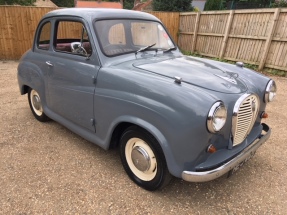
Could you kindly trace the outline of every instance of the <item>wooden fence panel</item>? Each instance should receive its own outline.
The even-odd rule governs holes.
[[[197,13],[181,13],[180,16],[179,20],[178,41],[178,46],[181,47],[185,47],[186,50],[192,50],[193,48],[193,44],[192,43],[194,39],[194,35],[196,26],[196,19]]]
[[[220,53],[223,37],[211,36],[202,35],[198,35],[197,40],[196,47],[196,51],[204,55],[214,57],[218,57]]]
[[[275,38],[285,38],[286,40],[287,36],[287,12],[282,12],[282,10],[278,18],[277,25],[275,28],[274,37]]]
[[[189,25],[197,26],[194,21],[189,21],[195,19],[195,13],[181,13],[180,18],[179,45],[183,50],[194,51],[202,55],[207,56],[235,61],[241,61],[252,64],[259,65],[259,70],[264,67],[274,68],[287,71],[287,9],[257,9],[255,10],[216,11],[202,12],[200,14],[198,32],[195,33],[195,28]],[[196,39],[194,48],[190,43],[192,43],[191,37]]]
[[[192,47],[193,35],[184,34],[180,34],[178,40],[178,46],[182,48],[183,46],[184,48],[182,49],[187,50],[192,50]]]
[[[287,10],[285,9],[286,10],[281,9],[281,12],[278,18],[275,28],[269,51],[266,59],[266,63],[265,66],[268,67],[277,69],[286,70],[287,66]]]
[[[40,20],[44,14],[57,8],[33,7],[9,6],[1,6],[0,9],[1,18],[0,21],[0,59],[19,59],[25,51],[26,52],[29,48],[31,48],[36,28]]]
[[[195,27],[196,17],[197,13],[186,13],[186,16],[185,14],[181,14],[180,16],[179,25],[179,31],[182,32],[193,32],[195,31]]]
[[[287,66],[287,42],[283,42],[273,41],[272,42],[270,46],[269,53],[266,60],[266,65],[267,67],[280,69],[285,68],[286,70]]]
[[[221,34],[223,37],[224,31],[225,33],[225,28],[228,18],[228,14],[207,14],[201,13],[201,16],[199,24],[198,34],[204,33],[207,34]]]

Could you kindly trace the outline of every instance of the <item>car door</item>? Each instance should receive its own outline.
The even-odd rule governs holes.
[[[94,81],[100,68],[98,59],[95,51],[92,47],[93,45],[85,26],[80,20],[74,20],[61,18],[61,20],[56,20],[54,23],[54,30],[53,53],[49,57],[48,55],[45,63],[48,68],[48,89],[49,93],[48,100],[48,107],[55,113],[74,124],[90,130],[94,130],[93,121],[94,116],[93,109],[93,98],[95,87]],[[77,49],[79,42],[85,49]]]

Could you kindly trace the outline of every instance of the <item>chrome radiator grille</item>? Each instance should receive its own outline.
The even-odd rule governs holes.
[[[259,100],[257,96],[253,94],[252,95],[248,94],[245,94],[238,99],[235,105],[233,113],[232,125],[233,145],[234,146],[235,146],[243,142],[244,140],[250,132],[254,124],[258,114],[259,106]]]

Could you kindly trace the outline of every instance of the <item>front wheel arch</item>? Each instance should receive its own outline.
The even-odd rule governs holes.
[[[177,162],[167,140],[163,133],[156,127],[152,124],[147,121],[144,120],[135,116],[125,115],[119,117],[115,119],[107,134],[109,137],[106,143],[107,147],[107,149],[109,148],[110,149],[115,148],[119,146],[120,138],[123,133],[128,127],[132,126],[136,126],[150,133],[157,141],[160,145],[165,156],[167,165],[170,173],[174,176],[181,178],[181,171],[178,170],[182,168],[181,167]]]
[[[23,85],[20,90],[21,95],[27,94],[29,91],[30,87],[26,85]]]

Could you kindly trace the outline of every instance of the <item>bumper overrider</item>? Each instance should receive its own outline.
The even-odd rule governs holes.
[[[263,134],[247,147],[235,157],[229,161],[219,167],[212,170],[200,172],[184,171],[182,173],[182,179],[189,182],[205,182],[213,180],[227,173],[253,155],[258,148],[264,143],[268,140],[271,134],[271,130],[268,125],[262,123],[263,129],[266,132],[263,136]]]

